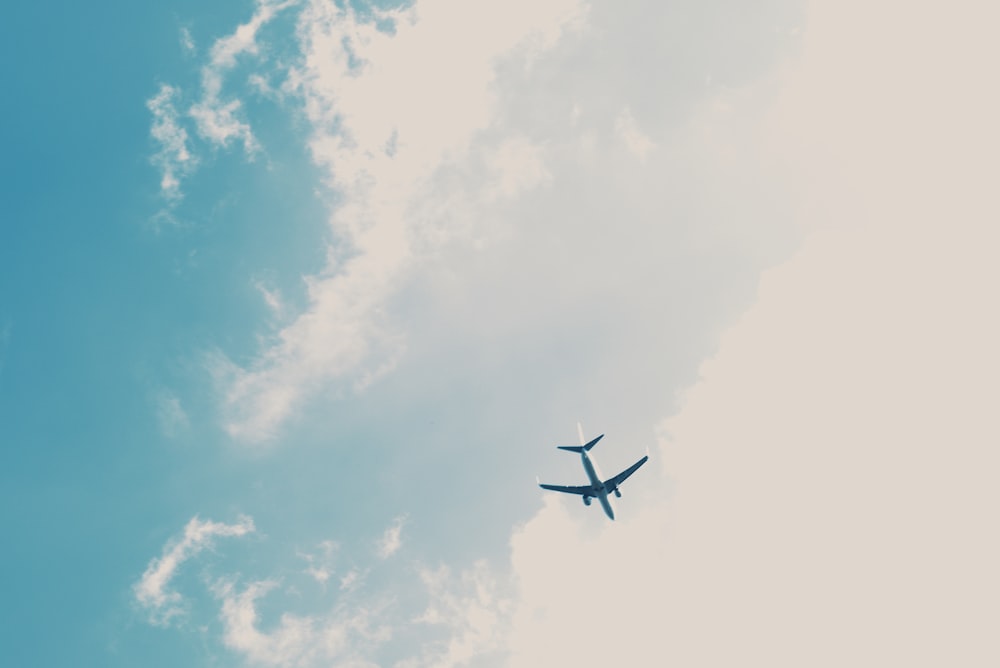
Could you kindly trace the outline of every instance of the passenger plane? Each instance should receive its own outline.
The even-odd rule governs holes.
[[[614,512],[609,499],[609,494],[613,492],[616,497],[621,498],[621,493],[618,486],[648,460],[648,455],[644,456],[637,462],[620,473],[606,480],[602,481],[595,462],[588,453],[604,435],[602,434],[588,443],[578,446],[556,446],[560,449],[580,453],[583,467],[591,484],[580,486],[569,486],[553,485],[538,483],[543,489],[581,495],[585,505],[589,506],[593,497],[598,499],[605,513],[610,519],[614,520]]]

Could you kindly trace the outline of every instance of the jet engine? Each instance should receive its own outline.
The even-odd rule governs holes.
[[[584,505],[588,506],[591,505],[591,497],[586,495],[582,497]]]
[[[614,493],[617,498],[621,498],[621,496],[622,496],[620,491],[618,488],[614,488]]]

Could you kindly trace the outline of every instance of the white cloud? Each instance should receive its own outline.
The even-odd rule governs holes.
[[[183,613],[181,595],[177,592],[169,589],[170,581],[183,563],[211,545],[212,539],[217,536],[242,536],[255,530],[252,518],[242,515],[236,524],[230,525],[201,519],[195,515],[186,525],[182,536],[167,543],[161,557],[152,560],[139,581],[134,585],[133,589],[136,599],[149,613],[151,623],[159,625],[168,625],[173,618]]]
[[[534,228],[576,251],[593,252],[583,240],[614,224],[630,228],[622,239],[645,235],[640,244],[647,253],[685,233],[664,220],[700,218],[666,207],[686,197],[715,202],[717,220],[742,219],[741,197],[701,196],[684,172],[690,147],[670,145],[680,112],[661,113],[663,106],[691,107],[689,99],[673,106],[674,84],[651,87],[639,61],[654,71],[675,55],[645,51],[655,39],[635,39],[634,22],[665,25],[679,18],[663,9],[645,21],[649,5],[627,6],[623,12],[577,0],[474,6],[454,0],[423,0],[405,9],[368,11],[375,20],[360,17],[347,5],[318,0],[297,7],[298,60],[285,72],[285,63],[255,61],[266,72],[249,74],[250,86],[286,105],[300,105],[312,129],[309,148],[327,183],[338,194],[330,222],[337,245],[331,248],[326,268],[309,278],[306,309],[267,341],[254,359],[236,364],[220,352],[209,357],[209,366],[220,386],[221,419],[232,438],[249,442],[272,441],[289,418],[318,390],[363,392],[403,360],[414,323],[402,317],[391,298],[414,285],[463,252],[482,250],[517,235],[529,254]],[[258,54],[262,30],[286,4],[261,3],[251,20],[214,45],[203,72],[203,104],[235,113],[204,134],[223,143],[240,136],[252,154],[250,125],[221,94],[223,77],[247,56]],[[522,277],[493,277],[513,284],[547,281],[537,266]],[[643,261],[608,269],[613,281],[636,274]],[[747,191],[759,193],[759,179],[742,175]],[[543,204],[544,217],[523,208],[531,200]],[[775,235],[752,231],[763,246]],[[672,44],[683,63],[690,48]],[[712,239],[715,226],[696,226]],[[673,152],[654,150],[652,137]],[[666,197],[651,194],[662,188],[673,189]]]
[[[1000,462],[992,445],[1000,436],[990,409],[999,398],[993,382],[1000,366],[992,341],[1000,334],[1000,321],[972,308],[990,289],[961,265],[975,256],[952,257],[928,273],[925,262],[950,234],[899,248],[899,240],[872,224],[864,234],[839,232],[816,236],[792,262],[765,274],[758,302],[739,325],[725,336],[718,356],[703,367],[703,380],[687,393],[682,412],[664,425],[669,438],[654,456],[675,482],[676,493],[648,492],[649,479],[638,476],[624,493],[637,499],[619,512],[619,522],[593,530],[575,503],[547,500],[545,509],[513,538],[513,564],[521,585],[511,644],[515,667],[577,662],[725,666],[740,663],[793,666],[808,662],[834,666],[863,659],[865,665],[992,665],[998,658],[991,630],[999,620],[992,604],[1000,590],[995,564],[1000,555],[1000,540],[983,530],[1000,500],[989,474]],[[972,295],[967,304],[951,302],[958,295]]]
[[[804,37],[802,61],[786,72],[780,103],[760,127],[783,161],[808,240],[792,260],[762,275],[757,302],[723,338],[717,355],[702,367],[701,380],[684,395],[680,412],[663,424],[664,439],[653,458],[671,479],[667,489],[649,489],[649,477],[631,480],[616,523],[596,526],[581,505],[548,498],[542,511],[512,537],[512,564],[520,584],[511,638],[512,666],[621,663],[635,666],[828,665],[989,666],[1000,661],[993,631],[1000,621],[994,602],[1000,594],[1000,540],[989,530],[1000,496],[992,477],[999,463],[997,422],[1000,320],[993,295],[1000,273],[990,256],[1000,239],[994,195],[1000,134],[992,120],[1000,110],[1000,99],[978,86],[999,54],[986,34],[990,21],[954,9],[815,1]],[[926,49],[927,35],[934,35],[937,49]]]
[[[394,519],[392,523],[384,532],[377,546],[377,553],[380,558],[386,559],[396,553],[402,545],[402,529],[406,520],[406,516],[401,516]]]
[[[390,11],[372,10],[377,19],[395,24],[392,35],[334,3],[317,0],[305,4],[297,25],[302,59],[289,73],[284,93],[299,97],[314,131],[309,145],[315,162],[326,170],[328,185],[342,196],[330,219],[333,230],[352,249],[349,258],[332,251],[327,269],[307,280],[309,307],[251,364],[244,368],[215,356],[210,366],[223,388],[226,429],[235,438],[252,442],[269,440],[308,394],[334,379],[345,379],[360,391],[391,368],[403,349],[403,336],[388,326],[383,308],[387,297],[396,291],[422,251],[427,253],[455,235],[448,225],[465,226],[474,218],[456,219],[464,195],[461,190],[434,189],[432,179],[441,166],[464,157],[475,135],[489,126],[494,114],[492,84],[497,60],[517,47],[535,56],[556,42],[566,26],[580,16],[580,6],[572,1],[473,6],[453,0],[424,0],[410,8]],[[486,161],[505,171],[500,192],[506,195],[544,180],[545,172],[537,151],[524,141],[518,144],[501,142],[498,157]],[[249,45],[259,20],[237,31]],[[226,62],[220,54],[245,48],[219,49],[212,61]],[[515,162],[529,168],[521,175],[510,174]]]
[[[147,107],[154,116],[150,133],[160,147],[152,158],[153,162],[161,171],[161,193],[167,200],[175,201],[183,197],[180,189],[181,179],[192,171],[197,164],[197,159],[188,148],[188,136],[186,131],[180,124],[174,101],[178,93],[178,89],[162,83],[157,94],[146,102]]]
[[[545,508],[512,538],[512,563],[518,586],[511,620],[512,628],[506,644],[511,654],[508,666],[523,666],[585,663],[592,666],[613,663],[644,666],[679,663],[668,652],[666,608],[677,603],[659,597],[673,593],[665,590],[659,582],[672,566],[663,547],[665,529],[654,522],[666,507],[658,502],[656,509],[645,511],[650,520],[641,525],[637,521],[638,504],[631,504],[632,495],[638,496],[651,477],[637,475],[623,492],[629,500],[619,504],[616,524],[593,516],[601,511],[552,496],[545,497]]]

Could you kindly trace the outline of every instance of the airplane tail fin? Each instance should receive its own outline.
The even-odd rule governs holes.
[[[604,435],[602,434],[588,443],[580,446],[556,446],[560,449],[577,453],[581,453],[586,451],[590,451]]]

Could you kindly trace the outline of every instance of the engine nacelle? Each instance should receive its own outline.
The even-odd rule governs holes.
[[[618,488],[614,488],[614,493],[617,498],[621,498],[621,496],[622,496],[620,491]]]
[[[591,504],[591,497],[585,495],[581,498],[583,498],[583,502],[585,506],[590,506]]]

